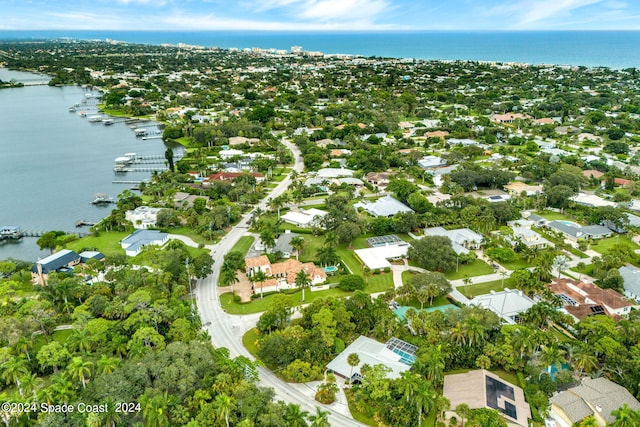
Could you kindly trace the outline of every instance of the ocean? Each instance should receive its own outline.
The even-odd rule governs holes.
[[[181,43],[209,47],[232,48],[272,48],[289,50],[293,45],[302,46],[305,50],[336,54],[341,53],[368,56],[438,60],[470,60],[540,64],[555,64],[593,67],[600,66],[618,69],[640,67],[640,31],[467,31],[391,32],[305,32],[203,31],[196,32],[146,31],[0,31],[0,39],[45,39],[65,37],[87,40],[104,40],[108,38],[132,43],[151,44],[176,44]]]

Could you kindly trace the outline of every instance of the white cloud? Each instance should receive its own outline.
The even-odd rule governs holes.
[[[359,21],[372,19],[377,17],[389,9],[389,3],[384,0],[319,0],[307,2],[300,12],[302,18],[311,20],[328,21],[336,20],[341,21]]]
[[[502,16],[508,18],[513,22],[512,29],[518,29],[537,28],[541,26],[545,26],[550,21],[555,21],[560,17],[565,18],[571,16],[573,12],[585,7],[601,3],[605,0],[521,0],[507,5],[500,5],[492,8],[485,12],[485,15],[498,16]]]
[[[133,4],[148,5],[160,6],[160,7],[164,6],[169,2],[166,0],[117,0],[117,3],[127,5]]]

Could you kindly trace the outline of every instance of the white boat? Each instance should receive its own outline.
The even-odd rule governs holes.
[[[113,119],[103,119],[102,122],[105,126],[109,126],[113,124],[114,124],[114,123]]]
[[[103,120],[103,116],[97,115],[93,115],[95,116],[90,116],[88,119],[89,122],[95,123],[100,122]]]

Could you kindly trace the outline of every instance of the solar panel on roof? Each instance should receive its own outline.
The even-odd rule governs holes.
[[[604,314],[604,310],[602,306],[598,305],[596,306],[591,306],[590,309],[593,314]]]

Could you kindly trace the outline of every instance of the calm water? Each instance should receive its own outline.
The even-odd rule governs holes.
[[[161,139],[143,140],[136,137],[126,123],[116,123],[110,126],[90,122],[74,113],[69,113],[68,107],[86,100],[85,90],[79,87],[54,88],[47,86],[32,86],[21,88],[0,90],[0,225],[18,225],[24,230],[51,230],[76,231],[75,222],[80,219],[97,221],[109,214],[111,207],[96,207],[90,203],[99,191],[115,197],[130,185],[111,184],[115,179],[141,180],[149,177],[149,173],[132,173],[116,176],[113,171],[114,159],[129,151],[142,155],[163,155],[166,148]],[[0,259],[11,257],[19,259],[32,260],[49,254],[38,249],[35,238],[24,238],[22,242],[13,244],[0,244]],[[35,81],[43,80],[42,76],[0,69],[0,80]],[[89,102],[77,108],[89,112],[96,111]]]
[[[249,48],[254,47],[284,49],[288,50],[293,45],[301,45],[305,50],[387,57],[452,60],[477,60],[539,64],[562,64],[619,68],[640,67],[640,31],[478,31],[460,32],[454,31],[362,33],[282,32],[229,31],[223,32],[201,31],[197,32],[145,31],[0,31],[0,40],[21,38],[34,39],[65,37],[103,40],[107,38],[134,43],[155,44],[168,43],[172,44],[183,43],[211,47],[232,48]]]

